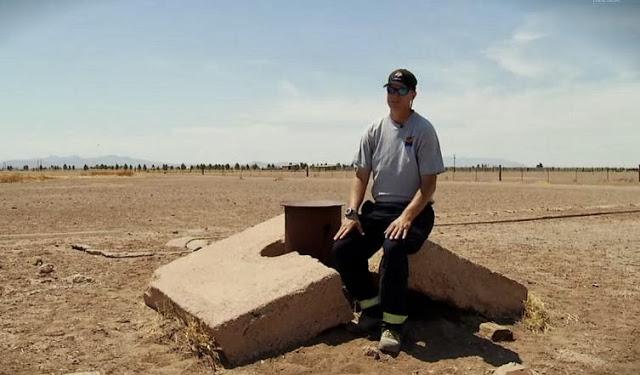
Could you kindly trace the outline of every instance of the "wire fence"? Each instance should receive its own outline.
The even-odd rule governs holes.
[[[528,183],[571,184],[636,184],[640,183],[640,164],[638,169],[628,168],[557,168],[553,167],[549,168],[503,168],[499,167],[487,168],[447,168],[447,170],[440,178],[451,181],[497,182]]]
[[[636,185],[640,184],[640,164],[637,169],[629,168],[523,168],[483,167],[449,167],[438,177],[439,181],[468,182],[496,182],[530,184],[535,183],[560,184],[579,184]],[[97,176],[134,176],[167,175],[172,176],[187,175],[224,176],[240,178],[263,177],[278,179],[291,178],[334,178],[341,179],[354,177],[354,171],[353,167],[329,168],[315,168],[311,167],[294,169],[203,169],[189,168],[185,169],[177,168],[164,170],[160,169],[139,170],[135,169],[123,170],[82,169],[70,170],[15,171],[0,171],[0,179],[6,179],[10,176],[14,181],[23,180],[14,176],[44,176],[53,178],[64,176],[92,177]]]

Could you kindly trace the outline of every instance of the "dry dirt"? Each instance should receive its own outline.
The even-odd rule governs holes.
[[[185,175],[123,177],[74,177],[0,185],[0,374],[58,374],[92,370],[107,374],[196,374],[213,372],[210,362],[191,353],[180,324],[162,316],[145,306],[141,297],[154,269],[176,258],[164,244],[172,238],[194,235],[218,240],[282,212],[279,202],[286,199],[347,199],[350,180],[345,178],[233,177]],[[367,356],[364,351],[376,341],[351,336],[342,328],[332,329],[306,345],[250,365],[232,369],[217,368],[216,372],[234,374],[273,373],[490,374],[496,366],[511,361],[525,362],[543,374],[638,374],[640,363],[640,213],[634,213],[506,223],[445,225],[555,215],[640,209],[640,186],[631,183],[624,186],[550,185],[545,183],[491,182],[462,182],[443,179],[438,187],[436,208],[437,220],[431,239],[462,255],[521,282],[545,302],[551,317],[551,329],[545,333],[530,333],[518,322],[513,327],[517,341],[497,344],[479,337],[459,312],[440,307],[411,316],[406,344],[397,358]],[[157,256],[127,259],[105,258],[70,249],[75,242],[110,251],[155,251]],[[41,273],[41,263],[54,266],[51,273]]]

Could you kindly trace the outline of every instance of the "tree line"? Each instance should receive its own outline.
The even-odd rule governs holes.
[[[184,163],[178,164],[152,164],[148,166],[145,164],[139,164],[135,165],[131,164],[96,164],[92,166],[84,164],[82,168],[84,171],[91,170],[119,170],[144,171],[173,171],[177,170],[184,171],[229,171],[234,170],[238,171],[245,170],[295,170],[318,169],[343,170],[353,168],[353,165],[343,164],[339,163],[333,164],[322,163],[318,164],[310,164],[302,162],[277,165],[273,162],[260,167],[257,163],[249,164],[236,163],[235,164],[225,163],[208,163],[192,164],[188,165]],[[62,166],[54,165],[31,167],[25,165],[18,169],[11,165],[2,168],[10,171],[57,171],[61,170],[66,171],[75,171],[77,166],[64,164]]]

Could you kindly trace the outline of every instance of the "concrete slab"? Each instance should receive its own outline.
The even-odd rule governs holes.
[[[166,247],[170,247],[185,248],[189,242],[194,240],[194,237],[182,237],[174,239],[168,241],[165,245]]]
[[[512,362],[501,366],[494,370],[493,375],[537,375],[537,373],[528,366]]]
[[[519,319],[522,314],[528,291],[526,287],[498,273],[493,272],[485,267],[474,263],[435,243],[427,240],[418,252],[409,256],[409,288],[424,294],[435,300],[445,301],[461,309],[467,309],[476,311],[493,320],[508,319]],[[377,272],[382,254],[381,250],[370,259],[370,271]]]
[[[323,265],[312,257],[284,251],[284,215],[281,215],[178,259],[156,270],[144,298],[147,305],[157,309],[172,309],[184,319],[194,319],[201,322],[220,348],[229,365],[238,365],[294,347],[314,337],[322,331],[346,322],[352,318],[352,311],[341,290],[341,280],[337,272]]]
[[[196,251],[205,247],[208,246],[209,242],[208,240],[202,239],[195,239],[191,241],[190,241],[186,244],[186,248],[193,251]]]

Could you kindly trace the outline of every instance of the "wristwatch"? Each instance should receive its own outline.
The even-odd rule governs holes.
[[[346,209],[345,214],[345,218],[353,220],[358,220],[358,216],[357,211],[356,209],[350,207]]]

